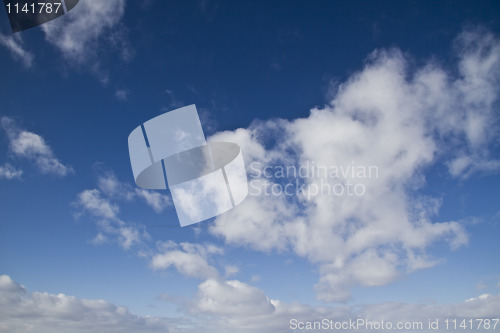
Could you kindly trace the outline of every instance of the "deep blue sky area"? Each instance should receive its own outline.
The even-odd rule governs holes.
[[[379,2],[291,1],[222,2],[202,4],[192,1],[161,4],[153,3],[148,7],[141,2],[128,3],[120,33],[127,33],[134,46],[132,63],[126,64],[117,63],[117,53],[108,55],[102,50],[92,50],[106,63],[115,65],[107,69],[111,78],[108,89],[123,87],[132,90],[130,105],[122,109],[158,109],[169,100],[162,94],[164,89],[175,87],[176,97],[181,100],[188,99],[203,107],[215,108],[225,117],[217,117],[217,122],[224,122],[224,128],[234,128],[247,125],[254,119],[266,114],[289,119],[306,115],[309,107],[326,103],[325,92],[332,81],[342,81],[359,69],[367,55],[375,49],[397,47],[413,56],[417,63],[435,57],[446,64],[451,60],[452,46],[450,42],[465,25],[479,23],[493,30],[499,30],[500,5],[495,1],[467,1],[411,2],[383,1]],[[30,97],[40,101],[44,96],[57,104],[55,96],[44,89],[57,90],[64,98],[60,99],[61,106],[52,110],[60,117],[74,114],[66,103],[76,108],[80,98],[87,98],[93,89],[101,90],[80,68],[78,82],[69,82],[67,65],[62,64],[54,49],[48,49],[39,44],[41,33],[37,27],[24,33],[31,46],[41,51],[35,73],[29,72],[9,76],[9,87],[2,87],[2,91],[12,94],[12,89],[29,88]],[[58,72],[54,86],[43,85],[47,72]],[[101,97],[98,104],[92,107],[94,113],[107,106]],[[1,73],[18,70],[3,61]],[[50,110],[35,110],[38,114],[46,116]],[[16,109],[16,101],[12,99],[12,109]],[[8,25],[5,19],[2,23],[6,29]]]
[[[90,327],[95,332],[291,332],[290,320],[348,319],[361,315],[380,320],[417,320],[449,316],[461,319],[498,318],[500,303],[499,237],[500,159],[499,123],[500,63],[500,1],[248,1],[80,0],[76,7],[54,21],[13,34],[5,10],[0,10],[0,332],[83,332]],[[360,180],[367,190],[362,198],[248,196],[241,205],[215,218],[181,229],[170,191],[141,191],[134,182],[127,143],[129,132],[144,122],[166,112],[191,104],[196,106],[206,136],[240,144],[247,168],[252,163],[297,165],[309,160],[340,165],[375,164],[380,168],[380,178]],[[281,185],[284,179],[267,179]]]

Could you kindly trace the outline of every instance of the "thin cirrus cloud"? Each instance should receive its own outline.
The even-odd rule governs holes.
[[[125,0],[110,0],[106,1],[94,0],[82,1],[69,13],[55,20],[46,23],[40,26],[45,35],[46,40],[60,51],[63,57],[69,63],[78,67],[84,65],[90,67],[94,73],[98,74],[103,82],[107,82],[107,76],[101,65],[100,55],[96,53],[98,44],[105,43],[109,49],[116,50],[124,61],[129,61],[132,57],[133,52],[128,44],[125,29],[120,23],[125,11]],[[8,49],[14,59],[22,63],[25,68],[33,67],[35,56],[25,48],[21,34],[7,35],[0,33],[0,45]],[[119,94],[117,98],[123,98],[123,94]]]
[[[104,83],[108,82],[108,77],[102,64],[103,60],[102,54],[97,54],[96,50],[103,49],[117,51],[123,61],[130,61],[133,53],[127,41],[126,28],[120,23],[125,12],[125,0],[87,0],[80,2],[72,11],[58,19],[46,23],[41,26],[47,41],[58,49],[67,63],[79,67],[84,66],[91,69],[100,79]],[[104,44],[108,46],[104,48],[98,46]],[[124,97],[121,93],[117,98]]]
[[[99,232],[92,241],[95,245],[107,242],[113,242],[117,243],[126,250],[136,249],[138,255],[146,258],[150,263],[150,267],[154,270],[166,270],[174,268],[185,276],[203,279],[219,277],[219,272],[210,262],[210,257],[223,254],[222,249],[212,244],[193,244],[186,242],[178,244],[172,241],[153,243],[151,237],[147,232],[144,225],[125,221],[120,218],[120,209],[119,202],[128,202],[139,199],[144,200],[146,204],[159,213],[168,207],[172,206],[171,199],[167,196],[158,192],[144,190],[131,187],[129,184],[119,181],[114,173],[107,171],[98,176],[97,188],[85,190],[77,194],[77,197],[73,204],[77,211],[77,217],[84,215],[90,216],[94,219]]]
[[[156,191],[150,191],[131,186],[118,180],[113,172],[106,172],[98,177],[98,187],[100,191],[110,198],[114,199],[131,201],[136,198],[139,198],[145,201],[156,213],[160,213],[169,206],[172,206],[172,202],[169,196],[160,193]]]
[[[99,228],[99,232],[92,242],[97,244],[101,244],[109,240],[115,241],[123,248],[127,250],[135,246],[141,246],[149,237],[143,226],[140,226],[133,223],[123,221],[118,217],[119,209],[118,205],[111,202],[108,198],[104,197],[98,189],[91,189],[80,192],[72,205],[78,209],[77,217],[85,213],[94,217]]]
[[[10,164],[8,163],[3,164],[5,165],[0,166],[0,179],[2,178],[10,180],[13,179],[21,179],[23,172],[22,170],[17,169]]]
[[[0,125],[6,135],[9,142],[9,148],[14,157],[27,160],[33,162],[37,169],[44,174],[51,174],[59,176],[66,176],[75,172],[73,168],[64,164],[56,157],[51,148],[41,136],[35,133],[23,129],[18,126],[13,119],[4,116],[0,118]],[[4,177],[9,179],[21,177],[22,170],[18,170],[6,163],[2,168]]]
[[[202,279],[219,279],[220,275],[216,267],[211,264],[212,256],[223,255],[223,249],[212,244],[194,244],[186,242],[178,243],[171,241],[159,242],[155,243],[143,224],[124,221],[120,217],[120,207],[119,202],[128,202],[138,199],[142,199],[155,211],[160,212],[167,207],[172,205],[170,198],[157,192],[131,188],[129,184],[119,181],[113,172],[107,171],[99,175],[97,188],[85,190],[77,194],[76,200],[72,203],[76,211],[76,217],[89,216],[95,221],[98,231],[92,242],[97,245],[110,242],[119,244],[123,249],[136,251],[137,255],[149,261],[151,269],[164,271],[174,268],[180,273],[187,277]]]
[[[158,192],[150,191],[134,188],[128,184],[119,181],[113,172],[105,171],[98,178],[98,187],[84,190],[77,194],[76,198],[72,205],[76,210],[76,217],[80,218],[83,214],[95,219],[98,229],[98,233],[92,242],[96,244],[101,244],[109,241],[118,243],[123,248],[127,250],[136,248],[142,251],[150,252],[148,242],[151,238],[145,229],[144,225],[125,221],[119,217],[120,213],[119,201],[129,202],[138,199],[142,200],[156,212],[160,214],[163,210],[172,205],[171,199],[167,196]]]
[[[34,55],[30,52],[26,50],[23,40],[20,34],[16,34],[8,36],[0,33],[0,45],[1,45],[8,49],[14,59],[22,63],[24,67],[28,68],[32,67],[34,60]]]
[[[120,89],[115,91],[115,95],[116,99],[123,102],[127,101],[129,92],[128,91],[123,89]]]
[[[435,242],[446,242],[453,250],[467,243],[469,237],[460,221],[435,221],[441,199],[417,194],[416,190],[425,187],[425,172],[434,162],[446,165],[452,178],[465,178],[485,172],[499,172],[500,161],[492,157],[489,148],[493,141],[497,119],[494,110],[500,85],[500,44],[497,38],[483,28],[468,28],[455,39],[454,49],[458,58],[457,74],[452,74],[432,61],[419,68],[412,68],[404,54],[397,49],[376,50],[368,57],[365,67],[336,88],[336,93],[328,106],[312,109],[309,117],[292,120],[274,120],[254,123],[248,128],[214,134],[212,140],[235,142],[241,146],[247,164],[304,166],[309,163],[326,166],[377,166],[377,176],[359,180],[348,175],[347,181],[363,183],[365,194],[360,196],[320,194],[311,197],[300,193],[293,200],[283,195],[252,195],[238,208],[218,217],[210,229],[210,233],[224,238],[228,244],[249,247],[259,251],[290,251],[318,266],[319,280],[315,287],[318,299],[327,302],[340,302],[350,300],[350,288],[357,286],[380,286],[388,284],[403,274],[435,265],[440,261],[426,250]],[[311,178],[305,180],[305,189],[321,188],[323,179]],[[261,181],[255,187],[274,181],[255,172],[253,179]],[[275,144],[271,147],[265,142],[272,132]],[[334,186],[338,179],[326,179],[327,183]]]

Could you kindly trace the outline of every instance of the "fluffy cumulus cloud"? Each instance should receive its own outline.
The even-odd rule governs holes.
[[[369,56],[363,69],[335,88],[336,93],[327,106],[313,109],[308,117],[292,120],[255,121],[249,128],[215,134],[211,139],[238,143],[242,148],[249,173],[250,195],[240,206],[216,218],[209,231],[229,244],[266,252],[289,251],[307,259],[318,267],[317,298],[326,302],[343,302],[351,298],[350,289],[355,286],[380,286],[388,284],[402,274],[433,266],[441,260],[429,253],[429,247],[436,242],[445,242],[453,250],[467,243],[467,235],[461,221],[436,221],[441,201],[437,198],[421,195],[419,190],[426,186],[425,172],[434,164],[447,166],[450,178],[467,178],[479,173],[498,171],[498,162],[489,149],[495,137],[496,111],[499,82],[500,45],[497,39],[487,31],[472,29],[462,33],[455,41],[458,62],[456,70],[448,71],[432,61],[419,69],[412,66],[405,55],[396,49],[375,51]],[[166,241],[154,243],[139,226],[121,221],[119,202],[142,199],[158,212],[171,204],[168,198],[159,198],[159,192],[143,191],[119,181],[112,173],[103,173],[98,180],[98,187],[80,192],[75,202],[81,213],[87,213],[95,219],[100,231],[94,241],[100,243],[115,237],[125,249],[141,244],[139,255],[146,258],[153,270],[175,269],[186,277],[201,279],[197,292],[191,299],[175,300],[191,322],[182,331],[227,332],[286,332],[307,327],[309,331],[323,331],[326,324],[356,320],[424,325],[400,330],[427,331],[429,320],[491,318],[498,315],[500,296],[485,294],[457,304],[419,304],[387,303],[352,307],[345,305],[308,306],[297,302],[288,303],[273,299],[260,289],[247,283],[227,277],[238,273],[238,268],[223,260],[223,265],[217,265],[216,258],[225,252],[217,245]],[[11,282],[2,297],[9,303],[32,297],[16,284]],[[14,315],[2,325],[28,325],[32,319],[14,323]],[[123,236],[119,228],[130,228],[129,238]],[[375,331],[362,325],[357,331]],[[59,314],[50,313],[48,317],[59,319]],[[218,270],[225,266],[225,277]],[[176,332],[175,323],[167,328]]]
[[[44,292],[38,292],[28,293],[24,287],[14,281],[8,275],[0,275],[0,331],[13,333],[22,332],[52,333],[59,332],[73,333],[93,331],[104,332],[177,332],[175,321],[162,318],[140,316],[132,314],[127,309],[102,300],[81,299],[63,294],[51,294]]]
[[[414,331],[431,332],[437,329],[429,329],[429,320],[434,323],[438,320],[441,331],[445,328],[445,320],[452,318],[460,322],[473,320],[475,326],[485,323],[492,329],[498,314],[497,310],[500,303],[500,295],[485,294],[454,304],[425,304],[385,303],[352,307],[342,305],[313,307],[296,302],[288,303],[269,298],[262,290],[237,280],[228,281],[209,279],[198,286],[198,292],[193,299],[188,302],[184,311],[200,321],[206,332],[290,332],[290,330],[319,332],[327,330],[371,332],[380,331],[390,331],[403,332]],[[476,318],[488,319],[480,323]],[[496,323],[497,330],[500,323]],[[352,323],[356,324],[354,329]]]
[[[65,165],[57,159],[51,148],[46,142],[44,138],[37,134],[20,128],[11,118],[5,117],[0,117],[0,124],[8,139],[10,151],[12,152],[13,156],[33,162],[40,172],[44,174],[52,174],[60,176],[65,176],[75,172],[70,166]],[[19,170],[15,170],[12,166],[6,165],[2,168],[4,175],[9,175],[11,179],[21,175]]]
[[[215,279],[209,279],[199,285],[197,294],[188,302],[184,304],[184,316],[176,318],[165,318],[135,315],[126,308],[112,304],[104,300],[83,299],[63,294],[52,294],[45,292],[27,292],[26,288],[5,275],[0,275],[0,330],[5,332],[74,333],[91,331],[108,333],[115,332],[204,332],[213,333],[238,332],[283,333],[295,329],[305,329],[309,332],[325,331],[325,325],[341,325],[350,321],[356,321],[357,331],[380,331],[371,329],[369,325],[392,324],[394,332],[406,332],[410,329],[396,329],[398,324],[414,325],[414,331],[431,332],[428,328],[429,318],[433,321],[438,320],[442,330],[445,318],[455,318],[459,321],[478,318],[491,319],[498,315],[497,309],[500,305],[500,296],[486,294],[455,304],[436,305],[389,303],[352,308],[347,306],[323,307],[315,308],[298,303],[286,303],[270,299],[260,289],[236,280],[226,281]],[[416,325],[423,325],[421,330]]]
[[[500,162],[492,157],[489,150],[498,128],[497,112],[500,71],[500,42],[492,34],[481,29],[468,29],[457,38],[454,45],[458,60],[456,70],[447,70],[432,61],[416,69],[398,49],[376,50],[367,59],[364,68],[335,88],[336,92],[328,105],[313,109],[308,117],[294,120],[274,120],[253,123],[249,128],[215,134],[211,139],[238,143],[243,151],[250,178],[250,196],[240,206],[217,218],[209,231],[231,244],[248,247],[261,251],[291,251],[317,265],[319,269],[319,280],[315,287],[318,299],[328,302],[349,300],[351,286],[381,286],[389,283],[402,274],[432,266],[440,260],[428,252],[428,247],[435,242],[447,242],[453,250],[467,243],[466,232],[459,221],[434,221],[440,202],[439,198],[420,196],[418,190],[425,186],[425,172],[432,164],[441,163],[448,167],[450,177],[464,178],[476,173],[499,171]]]
[[[34,55],[30,52],[25,49],[23,40],[20,34],[9,35],[9,36],[0,33],[0,45],[1,45],[8,49],[12,57],[23,64],[24,67],[28,68],[32,66],[34,59]]]
[[[247,316],[251,317],[273,313],[275,308],[271,301],[261,290],[257,288],[236,280],[224,281],[209,279],[198,286],[199,291],[197,297],[195,305],[189,310],[195,313],[199,313],[210,314],[220,316],[229,316],[240,317]]]
[[[198,318],[202,318],[206,332],[289,332],[294,330],[312,332],[337,331],[351,331],[370,332],[383,331],[406,332],[412,331],[431,332],[437,329],[429,329],[429,322],[438,323],[439,330],[445,330],[445,320],[451,318],[456,319],[458,323],[473,321],[475,327],[484,323],[492,330],[494,325],[498,328],[496,307],[500,306],[500,296],[487,294],[455,304],[434,305],[425,304],[387,303],[354,307],[345,306],[325,307],[313,307],[298,303],[285,303],[278,300],[271,300],[258,289],[238,281],[219,281],[209,280],[199,285],[199,291],[191,306],[191,314]],[[480,322],[477,318],[487,319]]]
[[[188,277],[193,277],[205,279],[218,277],[218,272],[216,268],[209,264],[208,260],[211,255],[224,253],[222,249],[212,244],[203,245],[197,244],[185,243],[177,244],[171,241],[159,243],[156,254],[153,255],[150,263],[152,268],[156,270],[162,270],[167,269],[170,267],[175,267],[178,272]]]

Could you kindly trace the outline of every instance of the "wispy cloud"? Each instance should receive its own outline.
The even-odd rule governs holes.
[[[131,186],[130,184],[119,181],[114,173],[110,172],[106,172],[98,177],[98,186],[100,190],[110,198],[129,201],[138,198],[144,200],[148,206],[150,206],[155,212],[160,213],[168,207],[173,205],[170,197],[157,191],[143,189]]]
[[[365,191],[361,196],[333,195],[329,192],[311,196],[298,194],[292,198],[284,195],[251,195],[238,208],[218,217],[209,230],[235,246],[247,246],[260,251],[291,251],[317,265],[319,269],[319,280],[315,287],[319,299],[328,302],[349,300],[352,286],[381,286],[389,283],[401,275],[439,263],[426,249],[435,242],[447,242],[453,250],[468,242],[468,237],[460,221],[433,221],[440,204],[439,198],[418,196],[416,190],[425,186],[425,170],[435,163],[449,164],[451,177],[464,177],[483,170],[499,170],[499,162],[492,157],[489,148],[496,133],[494,105],[498,100],[500,69],[500,43],[490,32],[474,29],[465,31],[457,38],[458,72],[456,76],[433,62],[419,68],[411,69],[405,56],[397,49],[377,50],[368,57],[365,67],[337,87],[329,105],[311,110],[309,117],[293,120],[275,120],[253,123],[250,128],[216,134],[210,139],[239,143],[248,166],[255,162],[263,166],[283,165],[304,166],[309,162],[325,166],[377,166],[377,176],[360,179],[350,176],[344,179],[311,177],[303,179],[306,189],[322,189],[324,183],[331,188],[344,181],[360,183]],[[280,180],[254,175],[263,184],[279,184]],[[275,145],[269,145],[270,136]]]
[[[129,61],[132,56],[132,51],[127,41],[125,28],[120,23],[125,11],[125,0],[109,0],[105,1],[95,0],[87,0],[85,1],[80,1],[76,7],[61,18],[45,23],[41,27],[45,34],[46,40],[58,49],[66,60],[68,64],[78,67],[84,65],[90,68],[98,75],[103,82],[107,82],[107,75],[103,65],[103,54],[97,52],[104,50],[108,51],[113,50],[118,51],[124,61]],[[103,48],[99,47],[105,44],[107,47]]]
[[[65,176],[74,173],[74,170],[69,166],[65,165],[58,160],[54,154],[51,148],[45,141],[43,137],[35,133],[27,131],[17,126],[17,124],[11,118],[3,117],[0,120],[0,125],[5,132],[9,141],[9,148],[15,157],[25,159],[33,162],[40,172],[46,174],[54,174],[60,176]]]
[[[143,199],[144,199],[147,204],[152,207],[155,212],[160,213],[166,208],[172,206],[172,202],[170,198],[166,195],[156,192],[149,190],[139,189],[135,189],[134,195]]]
[[[185,104],[182,100],[177,99],[172,90],[171,90],[168,89],[163,92],[167,95],[169,99],[169,106],[168,110],[179,108],[186,105]]]
[[[172,204],[169,197],[163,194],[157,192],[145,193],[145,190],[133,188],[128,184],[119,181],[113,172],[105,171],[98,178],[98,184],[97,188],[87,189],[77,194],[76,199],[73,204],[76,210],[77,219],[83,215],[87,215],[93,218],[98,228],[98,233],[92,242],[97,245],[110,241],[118,243],[121,247],[127,250],[138,247],[139,251],[151,252],[148,242],[151,238],[142,224],[124,221],[120,216],[120,209],[119,202],[124,201],[128,202],[138,198],[144,200],[146,204],[152,208],[155,212],[159,213]]]
[[[24,67],[29,68],[33,65],[34,55],[30,52],[25,49],[23,40],[20,34],[14,34],[8,36],[0,33],[0,44],[8,49],[14,59],[21,62]]]
[[[157,192],[134,188],[128,184],[118,180],[113,172],[105,171],[98,177],[98,188],[85,190],[78,193],[73,205],[76,209],[76,217],[80,218],[85,215],[89,216],[95,221],[97,228],[97,235],[90,241],[97,246],[111,241],[118,244],[125,250],[135,250],[137,255],[147,259],[152,270],[168,270],[172,268],[184,276],[201,279],[219,279],[220,275],[216,267],[211,262],[213,256],[223,254],[223,249],[212,244],[197,244],[186,242],[177,243],[173,241],[153,242],[144,225],[125,221],[120,217],[120,201],[128,202],[138,199],[142,199],[157,212],[161,212],[164,208],[171,205],[170,197]]]
[[[228,265],[226,266],[225,267],[225,276],[228,277],[237,274],[239,272],[239,268],[237,266],[233,265]]]
[[[0,166],[0,179],[2,178],[10,180],[13,179],[20,179],[23,173],[23,171],[17,169],[8,163],[7,163],[2,166]]]
[[[141,245],[145,239],[150,238],[143,226],[121,220],[118,216],[119,207],[102,196],[100,191],[96,189],[82,191],[77,195],[77,199],[73,204],[76,208],[80,210],[78,214],[88,213],[97,219],[96,222],[99,228],[99,232],[93,242],[99,245],[109,239],[116,240],[123,248],[127,250],[136,245]]]
[[[129,92],[127,90],[123,89],[120,89],[115,91],[115,97],[120,101],[127,101]]]

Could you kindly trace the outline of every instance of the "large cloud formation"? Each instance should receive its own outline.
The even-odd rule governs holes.
[[[378,324],[390,322],[396,328],[399,323],[421,327],[418,331],[431,332],[436,330],[428,330],[428,322],[438,320],[443,328],[445,318],[456,318],[460,323],[462,319],[476,318],[495,318],[500,302],[500,296],[486,294],[457,304],[432,305],[389,303],[352,308],[345,306],[313,308],[299,303],[284,303],[277,300],[270,300],[261,290],[238,281],[224,281],[209,279],[198,286],[199,292],[189,303],[184,316],[175,318],[152,317],[133,314],[127,308],[115,305],[104,300],[83,299],[63,294],[53,294],[45,292],[27,292],[26,288],[5,275],[0,275],[0,331],[13,333],[22,332],[53,333],[104,332],[182,332],[186,333],[195,332],[256,332],[265,333],[288,332],[292,329],[316,323],[335,322],[342,324],[350,320],[359,323],[357,331],[375,331],[357,320]],[[314,329],[308,329],[307,332],[318,332],[326,329]],[[407,332],[409,329],[392,329],[396,332]]]
[[[493,158],[490,148],[497,132],[500,61],[500,43],[492,34],[481,29],[468,29],[454,41],[458,62],[453,72],[432,61],[416,69],[407,56],[397,49],[375,51],[369,56],[363,69],[338,86],[329,106],[313,109],[308,117],[294,120],[274,120],[253,123],[249,128],[215,134],[211,139],[237,142],[242,148],[250,173],[251,195],[238,207],[216,218],[208,230],[229,244],[249,247],[258,251],[290,251],[318,266],[317,298],[326,302],[348,301],[352,286],[377,286],[388,284],[400,275],[435,265],[440,260],[429,253],[429,245],[444,241],[453,249],[467,243],[467,234],[459,221],[435,221],[441,200],[418,193],[426,184],[425,174],[433,165],[443,164],[452,178],[467,178],[477,173],[498,171],[499,161]],[[397,322],[408,321],[425,323],[429,320],[491,318],[498,316],[500,296],[487,294],[456,304],[420,304],[386,303],[365,306],[329,305],[313,307],[296,302],[287,303],[268,297],[264,291],[239,280],[226,280],[219,272],[220,267],[212,257],[224,255],[224,248],[211,244],[177,243],[170,241],[150,245],[151,239],[143,227],[121,220],[118,201],[143,200],[158,212],[172,204],[169,199],[157,193],[147,194],[120,182],[110,173],[99,178],[98,187],[80,192],[74,204],[79,211],[95,218],[100,231],[94,242],[116,241],[125,249],[138,249],[155,270],[175,269],[185,276],[200,279],[197,292],[192,298],[178,301],[185,317],[172,319],[138,316],[105,301],[80,299],[70,296],[35,292],[31,293],[7,276],[0,276],[0,329],[9,331],[66,332],[100,331],[105,332],[289,332],[295,324],[326,320],[342,321],[360,319]],[[312,165],[337,167],[335,176],[310,174],[306,177],[273,173],[280,166],[306,167]],[[266,192],[272,185],[284,186],[297,179],[299,191],[293,194]],[[333,188],[344,188],[347,182],[361,185],[363,191],[353,195],[327,192]],[[375,166],[377,171],[370,175],[362,172],[364,166]],[[357,166],[362,167],[356,172],[344,172]]]
[[[211,139],[239,143],[250,168],[252,195],[238,208],[218,217],[209,231],[231,244],[250,247],[260,251],[292,251],[319,266],[319,281],[316,285],[317,298],[327,302],[349,300],[351,286],[381,286],[389,283],[402,274],[434,265],[437,261],[426,249],[435,242],[445,241],[454,249],[468,242],[468,236],[459,221],[432,221],[440,206],[440,199],[419,195],[418,190],[426,185],[425,171],[435,163],[442,163],[449,169],[449,177],[466,178],[474,173],[498,171],[500,161],[493,159],[488,149],[495,137],[498,114],[496,110],[500,76],[500,43],[491,33],[480,28],[471,28],[459,35],[454,44],[458,61],[456,70],[448,71],[434,61],[416,69],[399,49],[376,50],[369,56],[363,69],[338,86],[333,98],[327,107],[312,109],[309,117],[292,120],[272,120],[254,123],[249,128],[215,134]],[[341,171],[332,176],[311,172],[301,179],[300,191],[290,196],[283,191],[268,191],[279,188],[296,175],[277,173],[278,165],[302,167],[319,166],[334,167]],[[357,193],[347,194],[349,184],[359,184]],[[370,166],[374,168],[373,174],[366,173]]]
[[[103,300],[96,300],[80,299],[62,294],[51,294],[44,292],[27,293],[25,287],[15,282],[8,275],[0,275],[0,331],[13,333],[22,332],[35,332],[39,333],[50,332],[65,332],[70,333],[94,331],[103,332],[169,332],[168,327],[174,323],[164,319],[137,316],[131,313],[125,308],[111,304]]]

